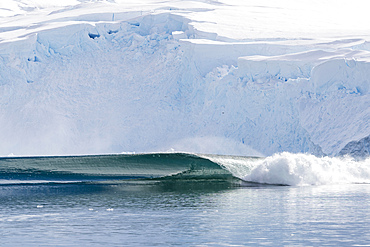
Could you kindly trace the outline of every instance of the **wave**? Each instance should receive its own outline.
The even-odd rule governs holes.
[[[264,158],[259,158],[245,157],[200,155],[211,160],[230,172],[234,176],[246,182],[260,184],[278,185],[301,186],[339,184],[345,184],[370,183],[370,157],[363,160],[356,160],[351,157],[318,157],[310,154],[298,153],[296,154],[286,152],[280,153]]]
[[[72,156],[53,156],[31,157],[4,157],[0,158],[0,184],[4,185],[15,184],[58,183],[96,183],[107,182],[116,183],[120,181],[151,179],[171,180],[198,179],[219,179],[224,180],[233,177],[231,173],[212,161],[194,154],[176,153],[153,153],[149,154],[122,154],[100,155]]]
[[[249,186],[258,184],[303,186],[312,185],[355,183],[370,183],[370,158],[360,161],[356,161],[350,158],[317,157],[309,154],[302,154],[282,153],[264,158],[254,157],[232,156],[200,154],[176,153],[152,153],[148,154],[125,154],[66,156],[16,157],[0,157],[0,185],[27,184],[54,183],[117,183],[131,181],[204,181],[208,182],[223,181]]]
[[[358,161],[350,157],[318,157],[308,154],[294,154],[285,152],[285,153],[276,154],[256,162],[251,172],[242,177],[243,180],[256,182],[258,183],[279,184],[300,186],[315,185],[338,184],[370,183],[370,157],[364,160]]]

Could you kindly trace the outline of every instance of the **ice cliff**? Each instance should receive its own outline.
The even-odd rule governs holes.
[[[350,142],[341,150],[339,154],[342,155],[349,155],[355,158],[362,158],[370,156],[370,136],[368,136],[358,141],[354,141]]]
[[[300,6],[290,5],[284,0],[278,6],[272,1],[252,1],[248,3],[233,1],[184,1],[162,2],[149,0],[138,3],[127,1],[68,1],[58,5],[52,2],[7,0],[0,7],[0,116],[0,154],[28,155],[166,151],[170,150],[208,153],[254,155],[269,155],[279,152],[306,152],[318,155],[350,154],[368,146],[365,138],[370,135],[370,46],[368,29],[358,24],[355,29],[339,17],[335,18],[307,1]],[[298,17],[299,13],[308,8],[310,15]],[[336,1],[327,1],[334,6]]]

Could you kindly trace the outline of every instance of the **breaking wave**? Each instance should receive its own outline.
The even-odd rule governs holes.
[[[356,161],[350,158],[317,157],[309,154],[302,154],[282,153],[264,158],[254,157],[232,156],[197,154],[175,153],[152,153],[148,154],[124,154],[73,156],[14,157],[0,157],[0,185],[25,184],[56,183],[118,183],[124,181],[185,181],[196,182],[200,180],[212,182],[217,181],[229,182],[235,184],[248,186],[265,184],[274,185],[286,185],[299,186],[333,184],[370,183],[370,158],[360,161]]]
[[[280,153],[266,158],[257,162],[256,163],[250,173],[241,178],[244,180],[260,183],[294,185],[302,186],[311,185],[338,184],[363,183],[370,183],[370,158],[360,161],[356,161],[349,157],[317,157],[313,155],[305,154]]]

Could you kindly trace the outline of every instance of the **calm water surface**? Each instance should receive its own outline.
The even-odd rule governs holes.
[[[13,185],[0,187],[0,246],[169,246],[173,245],[186,246],[370,246],[370,185],[342,185],[295,187],[283,186],[251,187],[230,187],[230,184],[216,183],[211,185],[202,183],[186,183],[161,182],[156,184],[132,185],[127,184],[111,185],[66,184],[62,185]]]

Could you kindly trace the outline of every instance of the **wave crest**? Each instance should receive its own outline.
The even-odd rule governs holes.
[[[355,161],[354,159],[347,157],[342,158],[336,157],[318,157],[308,154],[295,154],[284,152],[285,153],[276,154],[261,160],[257,160],[254,165],[249,174],[248,174],[241,178],[246,181],[270,184],[295,185],[301,186],[312,185],[337,184],[362,183],[370,183],[370,157],[362,161]]]
[[[365,160],[357,161],[348,157],[343,158],[335,157],[317,157],[313,155],[300,153],[294,154],[285,152],[264,158],[254,157],[175,153],[126,154],[112,155],[74,156],[28,157],[0,157],[0,185],[25,183],[86,182],[92,182],[145,179],[159,179],[167,181],[191,181],[206,180],[210,182],[214,180],[229,181],[243,181],[262,184],[303,186],[312,185],[370,183],[370,157]]]

